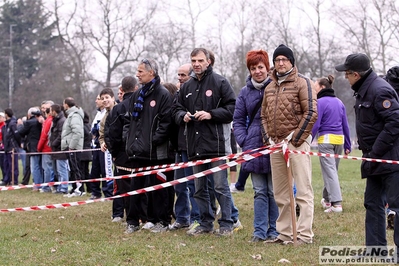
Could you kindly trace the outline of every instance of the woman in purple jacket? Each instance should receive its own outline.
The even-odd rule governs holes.
[[[345,107],[341,100],[336,97],[333,90],[332,85],[334,78],[331,74],[329,76],[318,79],[315,84],[316,89],[318,93],[317,98],[318,118],[312,130],[312,137],[318,136],[317,140],[319,152],[329,154],[342,154],[344,149],[346,155],[351,152],[350,134],[347,119]],[[319,157],[322,173],[324,183],[323,196],[321,203],[326,212],[342,212],[342,196],[339,182],[338,173],[339,158],[325,157]]]
[[[270,82],[268,75],[270,68],[269,58],[267,53],[261,50],[247,52],[246,64],[250,74],[246,82],[246,86],[242,88],[236,100],[233,123],[234,134],[237,142],[244,151],[261,147],[263,146],[261,130],[260,108],[263,98],[265,88]],[[276,222],[278,215],[278,209],[273,194],[270,161],[269,155],[265,155],[251,160],[247,162],[242,163],[241,168],[245,171],[250,173],[255,194],[254,197],[254,233],[251,242],[258,242],[268,240],[274,240],[278,234],[276,230]]]

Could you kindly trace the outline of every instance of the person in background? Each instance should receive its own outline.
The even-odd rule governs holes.
[[[83,124],[84,112],[82,108],[76,106],[75,100],[71,96],[64,99],[63,105],[66,115],[66,119],[63,125],[61,139],[61,150],[68,152],[68,160],[70,168],[70,181],[75,181],[77,182],[72,184],[72,189],[68,195],[64,195],[67,197],[82,196],[83,194],[83,190],[82,183],[79,181],[82,180],[82,172],[80,168],[80,153],[75,151],[83,149],[84,133]]]
[[[97,111],[96,115],[92,123],[91,129],[92,137],[92,145],[93,153],[91,170],[90,175],[91,180],[92,179],[104,178],[108,175],[106,174],[105,157],[104,152],[100,150],[101,146],[99,141],[100,131],[100,123],[106,113],[106,110],[102,101],[99,94],[95,100]],[[112,188],[107,186],[107,181],[100,182],[90,182],[89,184],[91,192],[91,199],[97,199],[102,197],[102,194],[107,195],[107,196],[112,195]]]
[[[198,207],[194,197],[195,189],[194,180],[190,180],[186,182],[177,184],[173,187],[176,195],[176,199],[174,203],[175,221],[169,228],[171,230],[176,230],[186,228],[192,229],[199,225],[200,216]],[[188,162],[187,149],[185,138],[185,125],[179,125],[179,130],[177,136],[177,149],[175,163]],[[192,72],[192,68],[191,64],[184,64],[178,68],[178,78],[179,84],[178,88],[181,89],[185,83],[191,78],[190,73]],[[175,170],[174,177],[175,180],[194,174],[191,166],[185,168]],[[177,99],[180,90],[176,93],[175,98]]]
[[[50,154],[53,161],[53,166],[55,175],[55,179],[59,182],[68,182],[69,180],[69,170],[68,155],[65,153],[61,153],[61,141],[62,131],[63,125],[66,119],[63,111],[61,105],[53,104],[50,108],[50,115],[54,118],[50,129],[50,133],[49,142],[51,149],[54,153]],[[68,184],[66,183],[65,184],[61,184],[56,187],[56,191],[53,191],[53,193],[58,194],[62,194],[66,195],[68,192]]]
[[[49,134],[52,123],[53,117],[49,115],[50,111],[50,107],[55,103],[52,101],[44,101],[41,106],[41,110],[44,120],[42,124],[42,129],[39,141],[37,147],[37,151],[44,153],[41,156],[42,167],[43,171],[44,183],[46,183],[54,181],[54,174],[52,161],[50,152],[52,151],[49,145]],[[53,191],[49,186],[43,186],[39,192],[46,192],[48,193]]]
[[[252,50],[247,53],[246,60],[246,64],[250,74],[246,81],[246,86],[241,89],[236,101],[236,103],[233,120],[233,127],[237,142],[243,150],[250,150],[262,147],[263,143],[262,136],[259,132],[261,127],[260,110],[263,99],[264,92],[266,87],[271,81],[267,74],[270,68],[269,57],[266,51],[260,50]],[[250,242],[257,242],[269,240],[275,240],[278,235],[276,228],[276,222],[278,215],[278,208],[274,199],[270,161],[270,155],[264,155],[241,164],[241,169],[247,173],[251,173],[251,177],[254,191],[254,221],[253,219],[254,231]]]
[[[18,185],[19,168],[18,167],[18,155],[14,154],[14,158],[12,158],[13,152],[18,151],[17,150],[20,145],[21,140],[20,135],[16,133],[17,131],[17,121],[15,117],[12,109],[8,108],[4,110],[6,122],[5,120],[5,125],[2,129],[4,150],[5,154],[4,155],[4,170],[5,174],[3,175],[3,179],[0,185],[2,186],[11,185],[13,180],[12,179],[12,172],[14,172],[14,185]],[[12,161],[14,161],[14,166],[12,162]]]
[[[288,149],[306,152],[310,151],[311,135],[311,130],[317,118],[317,105],[316,92],[312,81],[298,72],[292,50],[283,44],[275,49],[273,54],[274,70],[270,77],[272,80],[265,90],[261,109],[262,129],[263,140],[266,145],[271,145],[278,143],[287,142]],[[312,185],[312,166],[310,156],[301,154],[289,154],[289,168],[284,153],[274,153],[270,155],[274,196],[279,209],[279,215],[276,226],[279,236],[274,240],[267,240],[266,243],[281,244],[292,244],[294,234],[292,222],[292,217],[290,199],[290,194],[293,189],[289,178],[292,174],[297,191],[295,201],[300,209],[300,214],[296,225],[297,237],[297,244],[307,244],[312,243],[314,234],[312,229],[314,210],[314,197]]]
[[[132,95],[138,88],[137,79],[131,75],[123,78],[121,83],[123,94],[123,100],[111,110],[106,119],[105,126],[107,129],[108,134],[105,140],[107,147],[113,158],[114,170],[114,176],[122,176],[131,174],[131,172],[118,167],[129,168],[134,167],[134,165],[125,152],[126,143],[123,137],[123,128],[126,123],[125,115],[129,109],[129,102]],[[128,214],[130,199],[130,195],[129,197],[117,198],[113,200],[113,212],[112,222],[122,222],[124,215]],[[131,178],[114,179],[114,195],[118,195],[126,193],[130,191]]]
[[[33,153],[29,155],[30,159],[30,167],[33,179],[33,181],[37,186],[33,186],[33,191],[40,191],[41,186],[37,185],[43,183],[43,170],[41,160],[41,155],[36,153],[38,152],[37,148],[41,133],[43,117],[41,112],[38,107],[31,107],[28,111],[27,115],[27,119],[19,129],[18,127],[18,133],[21,138],[26,137],[25,142],[27,153]]]
[[[121,84],[118,88],[118,95],[117,93],[118,98],[116,102],[119,103],[123,101],[123,98],[124,92]]]
[[[2,130],[5,125],[6,117],[5,119],[5,114],[4,112],[0,112],[0,167],[2,174],[3,178],[5,174],[4,169],[4,150],[3,137]]]
[[[399,96],[399,66],[394,66],[388,70],[386,76],[385,74],[385,79],[394,89]],[[395,212],[389,209],[389,206],[387,206],[387,229],[394,229],[394,226]]]
[[[312,129],[312,134],[313,138],[317,138],[319,153],[336,154],[342,155],[343,150],[346,156],[351,152],[351,147],[350,134],[345,107],[341,100],[336,97],[332,86],[334,78],[331,74],[327,77],[319,78],[315,83],[315,87],[317,94],[317,103],[318,117]],[[327,157],[319,157],[324,184],[321,203],[326,212],[342,212],[342,196],[338,174],[339,158]]]
[[[103,105],[106,111],[104,116],[100,122],[100,134],[98,139],[100,143],[101,150],[104,154],[104,158],[105,174],[108,177],[113,177],[113,172],[112,167],[113,167],[111,154],[108,150],[107,144],[105,140],[109,133],[108,128],[105,127],[105,122],[108,115],[114,107],[116,103],[114,93],[111,88],[104,88],[100,93],[100,97],[103,103]],[[113,193],[114,181],[112,180],[110,181],[106,181],[106,185],[104,187],[104,182],[102,187],[104,195],[107,198],[112,197]],[[90,198],[95,200],[95,197]]]
[[[90,178],[90,172],[89,167],[90,163],[92,160],[91,141],[92,140],[91,129],[90,119],[88,114],[85,110],[84,112],[83,125],[83,139],[84,137],[83,145],[83,149],[89,151],[85,151],[81,152],[80,157],[80,168],[82,172],[82,180],[89,180]],[[85,182],[84,184],[86,188],[82,190],[87,192],[88,193],[92,191],[90,191],[91,187],[89,183]]]

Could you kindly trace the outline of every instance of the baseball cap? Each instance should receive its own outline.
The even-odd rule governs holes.
[[[335,66],[335,69],[340,72],[345,71],[351,70],[357,72],[361,72],[366,71],[371,68],[370,67],[370,61],[366,54],[360,53],[354,53],[356,54],[352,54],[348,55],[346,59],[344,64],[342,64]]]

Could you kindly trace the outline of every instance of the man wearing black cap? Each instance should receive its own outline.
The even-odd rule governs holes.
[[[275,50],[273,55],[274,69],[271,76],[272,82],[266,87],[261,109],[261,116],[263,127],[263,136],[266,144],[273,144],[288,141],[288,149],[306,152],[310,151],[311,133],[312,128],[317,118],[317,98],[313,82],[299,73],[295,65],[295,59],[291,49],[282,44]],[[290,193],[293,189],[289,181],[291,174],[287,171],[291,171],[297,189],[296,202],[300,209],[300,214],[297,224],[298,244],[312,243],[313,237],[312,225],[313,221],[314,198],[311,180],[312,174],[310,156],[299,154],[289,154],[290,167],[288,168],[283,153],[270,154],[272,173],[273,188],[276,202],[279,209],[279,216],[277,220],[277,231],[280,233],[276,240],[265,242],[280,244],[288,244],[293,243],[292,215],[290,205]]]
[[[350,54],[346,59],[344,64],[338,65],[335,67],[337,71],[344,72],[346,77],[355,93],[356,101],[355,107],[356,119],[356,129],[358,140],[359,148],[363,153],[363,157],[390,160],[399,160],[399,107],[398,96],[390,85],[382,78],[378,77],[376,73],[370,68],[370,60],[364,53]],[[366,231],[366,246],[387,246],[385,224],[385,210],[384,208],[386,201],[389,205],[390,209],[397,213],[399,209],[399,199],[397,191],[399,184],[399,165],[395,164],[381,163],[367,161],[363,161],[361,167],[361,174],[362,178],[367,178],[364,199],[364,205],[366,209],[365,229]],[[394,240],[396,246],[399,247],[399,219],[395,219]]]

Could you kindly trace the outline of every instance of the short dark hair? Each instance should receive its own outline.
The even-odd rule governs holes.
[[[12,117],[14,114],[13,110],[10,108],[6,108],[4,111],[4,112],[8,117]]]
[[[135,77],[131,76],[127,76],[123,78],[121,83],[122,89],[122,91],[126,93],[127,92],[133,92],[135,88],[137,85],[137,79]]]
[[[194,48],[190,55],[190,57],[196,56],[197,55],[201,52],[203,52],[205,55],[207,60],[211,59],[210,58],[210,55],[208,50],[204,48]]]
[[[172,94],[170,95],[175,95],[178,90],[177,86],[175,84],[171,83],[163,83],[162,85]]]
[[[54,111],[58,114],[62,111],[62,109],[61,105],[57,104],[53,104],[52,106],[51,104],[51,110]]]
[[[64,103],[70,107],[76,106],[75,100],[71,97],[68,97],[64,99]]]
[[[114,97],[114,93],[112,89],[108,88],[106,88],[102,90],[99,95],[100,95],[100,97],[104,95],[111,95],[109,96]]]

